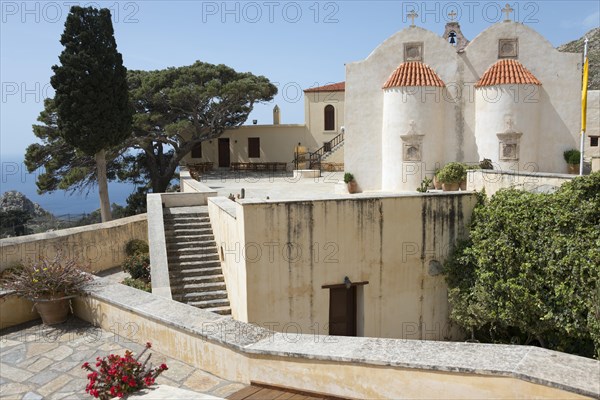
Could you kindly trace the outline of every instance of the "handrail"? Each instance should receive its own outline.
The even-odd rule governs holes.
[[[321,161],[324,156],[329,153],[340,144],[344,141],[344,134],[343,132],[338,135],[328,142],[325,142],[323,146],[314,152],[309,152],[308,155],[309,169],[313,169],[317,165],[320,170],[321,168]],[[298,164],[298,160],[296,158],[296,169]]]

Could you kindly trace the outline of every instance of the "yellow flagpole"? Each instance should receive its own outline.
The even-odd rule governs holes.
[[[587,99],[588,83],[589,65],[589,61],[587,52],[588,48],[588,40],[586,37],[584,48],[584,57],[582,87],[582,98],[581,105],[582,109],[581,116],[580,155],[580,169],[579,174],[583,176],[583,166],[584,154],[585,138],[587,115]]]

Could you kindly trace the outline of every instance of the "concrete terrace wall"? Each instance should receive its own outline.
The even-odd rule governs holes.
[[[62,249],[65,256],[77,258],[83,262],[89,262],[92,271],[97,272],[109,269],[121,264],[126,257],[125,248],[127,242],[133,239],[148,241],[147,231],[148,227],[146,214],[139,215],[120,219],[109,222],[55,231],[0,240],[0,272],[16,264],[29,259],[34,260],[42,256],[53,257],[58,249]]]
[[[564,183],[569,181],[576,177],[576,175],[544,173],[510,172],[505,171],[485,170],[469,170],[467,173],[467,190],[481,191],[485,189],[486,196],[491,196],[501,189],[508,188],[520,189],[532,192],[545,192],[543,193],[553,192]]]
[[[329,312],[329,290],[322,285],[341,284],[346,276],[353,282],[369,281],[358,289],[358,336],[443,340],[458,337],[448,324],[447,288],[440,268],[455,240],[465,234],[476,199],[472,193],[396,196],[356,195],[310,201],[272,201],[240,200],[236,210],[236,220],[220,211],[215,199],[209,199],[211,219],[217,244],[221,249],[228,290],[232,281],[242,286],[245,273],[247,295],[246,310],[235,307],[244,307],[244,302],[232,303],[233,313],[245,322],[256,323],[280,331],[291,330],[328,334]]]
[[[352,398],[435,399],[579,399],[600,397],[600,362],[594,360],[529,346],[502,345],[368,338],[336,337],[276,333],[144,292],[99,278],[91,295],[74,300],[74,315],[106,330],[118,330],[123,339],[143,343],[151,341],[155,350],[226,379],[247,383],[254,382]],[[1,301],[0,314],[3,318],[10,303]]]

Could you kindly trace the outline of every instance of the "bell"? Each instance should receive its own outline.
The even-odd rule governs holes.
[[[450,44],[456,44],[456,41],[454,36],[451,36],[450,39]]]

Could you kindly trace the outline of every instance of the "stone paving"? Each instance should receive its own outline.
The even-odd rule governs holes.
[[[106,356],[111,353],[124,354],[126,349],[133,351],[135,356],[142,351],[144,344],[134,343],[125,337],[95,327],[72,316],[66,323],[51,327],[43,325],[40,320],[0,331],[0,396],[1,400],[18,399],[30,400],[39,399],[93,399],[85,391],[87,372],[80,368],[85,361],[93,362],[99,356]],[[242,389],[247,385],[224,380],[206,372],[160,353],[160,349],[153,348],[151,361],[156,365],[165,362],[170,368],[157,378],[157,384],[172,386],[218,397],[225,397]]]

